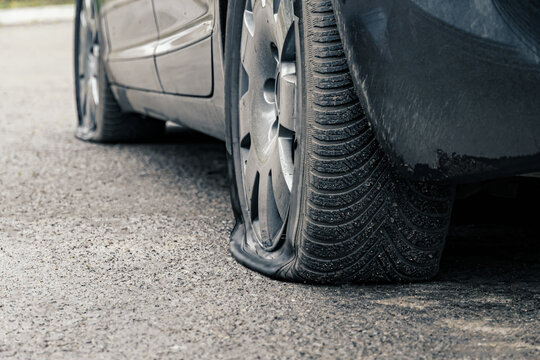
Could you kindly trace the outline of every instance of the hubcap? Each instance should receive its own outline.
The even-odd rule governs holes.
[[[82,0],[80,15],[79,41],[78,58],[78,69],[79,95],[79,112],[80,116],[79,125],[80,129],[85,132],[89,132],[94,130],[96,125],[95,119],[96,109],[99,103],[98,71],[99,57],[99,45],[97,27],[97,23],[93,0]]]
[[[296,98],[297,84],[293,0],[247,0],[244,13],[241,46],[239,118],[240,152],[244,190],[246,198],[245,217],[250,223],[261,246],[267,250],[271,250],[277,247],[283,238],[289,210],[289,203],[293,179],[296,120]]]

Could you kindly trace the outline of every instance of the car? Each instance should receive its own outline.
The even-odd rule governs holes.
[[[537,1],[509,0],[444,2],[416,0],[77,0],[75,24],[75,88],[78,118],[76,137],[93,142],[143,141],[162,134],[168,120],[226,141],[233,211],[237,222],[231,235],[230,250],[239,263],[270,277],[290,281],[318,283],[422,281],[436,276],[450,222],[457,186],[506,177],[531,174],[540,171],[540,5]]]

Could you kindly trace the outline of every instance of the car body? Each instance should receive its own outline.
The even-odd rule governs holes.
[[[224,84],[222,28],[219,9],[225,4],[212,0],[135,0],[131,1],[117,0],[99,1],[100,18],[104,46],[102,50],[114,94],[125,111],[141,113],[153,117],[179,123],[220,139],[225,140]]]
[[[528,175],[540,171],[540,2],[515,0],[440,2],[425,0],[156,0],[78,0],[76,27],[76,89],[81,139],[97,141],[116,141],[135,126],[141,136],[159,130],[161,125],[141,118],[174,122],[226,141],[229,158],[233,207],[238,222],[232,235],[231,252],[240,262],[267,275],[288,280],[316,282],[422,280],[435,275],[449,224],[455,185],[518,175]],[[126,114],[138,114],[138,126],[127,125]],[[84,121],[97,116],[105,125],[86,126]],[[81,109],[90,103],[79,94],[95,98],[89,110]]]

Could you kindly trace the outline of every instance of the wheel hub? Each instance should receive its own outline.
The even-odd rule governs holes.
[[[259,243],[267,250],[271,250],[278,246],[283,236],[289,210],[289,202],[292,185],[294,165],[294,149],[296,113],[296,61],[293,7],[292,0],[247,0],[243,24],[241,54],[239,117],[240,150],[243,167],[242,176],[246,201],[244,216],[252,227]]]

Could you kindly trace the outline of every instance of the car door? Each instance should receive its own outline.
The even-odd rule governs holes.
[[[167,93],[192,96],[211,96],[213,89],[212,54],[212,34],[214,23],[214,0],[153,0],[159,36],[159,41],[155,51],[155,62],[163,90]]]
[[[130,88],[162,92],[154,61],[154,53],[157,46],[159,35],[154,15],[152,0],[106,0],[101,3],[100,14],[107,31],[106,35],[108,46],[107,63],[109,70],[110,81],[115,84]]]

